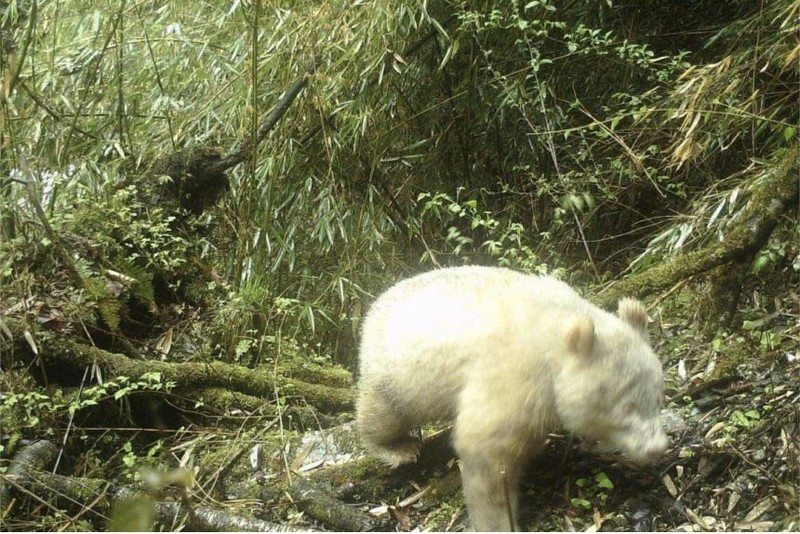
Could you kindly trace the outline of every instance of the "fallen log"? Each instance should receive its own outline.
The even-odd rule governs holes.
[[[154,360],[135,360],[123,355],[106,351],[70,340],[54,340],[53,347],[46,345],[39,350],[46,363],[56,363],[81,367],[99,365],[111,376],[123,375],[132,378],[140,377],[146,373],[160,373],[164,381],[175,382],[174,391],[189,392],[211,387],[223,388],[265,398],[274,398],[276,393],[283,396],[290,402],[302,402],[310,404],[325,412],[337,412],[352,409],[354,398],[353,389],[334,387],[312,383],[275,373],[274,367],[269,366],[253,369],[217,361],[176,363]]]
[[[335,413],[352,410],[354,403],[353,379],[351,374],[341,367],[325,366],[287,359],[276,364],[260,366],[254,369],[218,361],[196,362],[170,362],[158,360],[134,359],[122,354],[108,351],[71,339],[46,333],[42,335],[30,331],[24,321],[6,320],[4,324],[12,339],[13,353],[32,361],[38,358],[44,367],[72,368],[81,374],[87,366],[99,366],[108,377],[123,376],[136,380],[147,373],[160,373],[163,381],[174,383],[173,391],[193,398],[201,391],[223,390],[245,394],[251,405],[254,398],[269,399],[284,398],[289,404],[312,405],[320,412]]]

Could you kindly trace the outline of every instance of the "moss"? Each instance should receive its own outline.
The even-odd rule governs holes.
[[[345,369],[331,364],[325,365],[320,365],[304,361],[301,357],[297,356],[287,361],[283,360],[278,364],[277,369],[278,374],[284,376],[291,376],[300,380],[319,383],[323,383],[330,387],[347,388],[354,386],[354,381],[352,373]]]

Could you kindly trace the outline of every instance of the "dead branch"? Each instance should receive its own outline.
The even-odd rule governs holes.
[[[309,532],[308,528],[294,527],[231,514],[232,510],[207,507],[196,507],[188,509],[179,502],[157,502],[156,507],[156,517],[159,524],[167,525],[185,522],[187,528],[194,531],[227,532]]]
[[[407,484],[410,479],[433,486],[443,499],[459,491],[461,486],[457,483],[451,488],[451,477],[441,477],[440,472],[456,457],[450,442],[451,432],[447,430],[438,433],[424,441],[421,453],[417,463],[403,466],[396,469],[391,469],[372,457],[365,457],[349,462],[330,466],[308,473],[309,481],[330,484],[336,487],[348,485],[347,494],[357,494],[359,500],[377,502],[383,500],[385,496]],[[456,482],[461,479],[456,475]],[[458,468],[453,469],[458,473]]]

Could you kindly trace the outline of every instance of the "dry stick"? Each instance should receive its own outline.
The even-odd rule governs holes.
[[[83,506],[81,510],[75,515],[70,518],[70,522],[74,524],[84,515],[91,511],[93,512],[97,504],[106,498],[106,495],[103,493],[99,493],[93,501]],[[64,526],[63,528],[59,531],[64,531]],[[61,511],[58,512],[61,513]]]
[[[41,108],[56,121],[60,122],[64,121],[66,117],[59,112],[52,108],[22,80],[18,84],[20,89],[21,89]],[[74,131],[94,140],[99,140],[100,137],[81,128],[73,124]]]
[[[0,481],[5,485],[13,486],[15,491],[19,492],[36,501],[43,506],[49,509],[57,515],[61,514],[62,510],[58,509],[54,505],[22,485],[19,481],[19,476],[5,474],[0,476]],[[3,518],[10,512],[16,501],[16,499],[7,499],[3,498],[0,502],[4,503],[8,502],[8,508],[2,510],[4,514]]]
[[[286,475],[289,484],[292,485],[292,471],[287,457],[285,443],[286,445],[285,429],[283,423],[283,417],[278,417],[277,420],[279,428],[279,434],[282,441],[281,454],[281,458],[283,462]],[[278,363],[282,354],[282,335],[279,335],[277,341],[278,341],[273,373],[277,376],[278,372]],[[273,393],[276,404],[280,411],[283,407],[283,403],[276,383],[273,387]]]
[[[411,232],[408,226],[403,219],[403,211],[396,199],[389,189],[384,179],[377,182],[380,190],[388,199],[387,214],[391,221],[401,229],[405,235],[410,236]],[[372,182],[372,178],[378,170],[367,162],[365,157],[361,157],[361,162],[364,167],[370,167],[369,181]]]

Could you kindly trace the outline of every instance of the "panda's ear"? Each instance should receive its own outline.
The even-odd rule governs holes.
[[[580,315],[574,318],[568,326],[566,333],[566,345],[571,353],[581,356],[589,356],[592,352],[595,340],[595,328],[592,319],[587,316]]]
[[[647,337],[647,333],[648,317],[646,309],[643,303],[638,300],[630,298],[624,298],[619,301],[617,314],[619,318],[627,323],[644,336]]]

